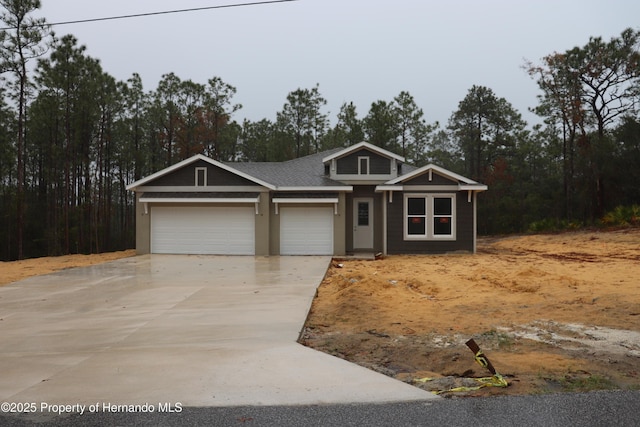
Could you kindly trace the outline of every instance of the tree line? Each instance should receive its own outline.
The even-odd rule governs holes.
[[[92,253],[133,247],[135,230],[134,199],[125,185],[199,152],[219,161],[281,161],[365,141],[399,154],[416,166],[434,163],[490,186],[479,202],[479,232],[484,234],[520,232],[537,223],[561,221],[591,222],[616,206],[640,203],[640,119],[637,108],[640,97],[640,33],[628,28],[608,42],[593,36],[586,45],[546,56],[540,63],[527,62],[522,66],[540,87],[539,103],[534,110],[544,121],[530,128],[511,104],[485,86],[472,86],[445,124],[429,123],[410,93],[404,90],[391,100],[376,100],[363,116],[352,102],[343,103],[335,118],[330,118],[319,85],[292,90],[273,119],[236,121],[233,115],[243,107],[233,100],[237,88],[213,75],[205,84],[181,79],[173,73],[163,75],[155,90],[145,91],[141,77],[135,73],[126,81],[118,81],[103,70],[99,60],[89,56],[73,35],[55,36],[43,21],[30,16],[40,5],[40,0],[0,0],[5,30],[0,31],[0,149],[0,260],[72,253]]]

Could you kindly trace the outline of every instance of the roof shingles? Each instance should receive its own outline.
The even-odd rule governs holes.
[[[346,184],[329,179],[325,174],[324,165],[322,161],[324,157],[340,150],[340,148],[338,148],[287,161],[277,163],[271,162],[227,162],[225,164],[239,171],[281,188],[291,187],[302,188],[325,187],[349,187]]]

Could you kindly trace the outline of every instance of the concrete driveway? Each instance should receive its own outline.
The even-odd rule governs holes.
[[[92,267],[73,269],[21,281],[0,288],[0,402],[29,402],[53,404],[169,404],[185,406],[283,405],[362,402],[386,402],[431,399],[433,395],[345,361],[310,349],[296,343],[316,290],[330,262],[329,257],[235,257],[147,255],[124,259]]]

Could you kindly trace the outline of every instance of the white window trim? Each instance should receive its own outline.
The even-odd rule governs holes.
[[[425,195],[419,194],[413,194],[409,195],[405,195],[404,202],[404,212],[403,216],[404,226],[404,236],[405,240],[425,240],[428,238],[429,226],[428,228],[429,220],[429,201]],[[409,234],[408,229],[409,218],[408,209],[408,199],[425,199],[425,211],[424,215],[411,215],[412,218],[424,218],[425,228],[425,234],[421,235],[415,234]]]
[[[207,168],[205,167],[196,167],[195,170],[195,186],[198,187],[202,187],[207,186]],[[203,185],[199,185],[198,180],[199,173],[200,171],[204,171],[203,176],[204,181]]]
[[[433,229],[434,219],[437,217],[442,218],[446,217],[450,218],[451,224],[451,234],[447,235],[438,235],[434,234],[430,237],[435,240],[455,240],[456,236],[456,195],[454,194],[449,194],[445,195],[439,194],[434,194],[430,197],[431,207],[431,218],[432,220],[431,224]],[[435,215],[435,198],[451,198],[451,215]]]
[[[358,156],[358,175],[369,175],[370,169],[370,160],[369,156]],[[366,171],[363,171],[361,167],[362,165],[362,160],[366,160]]]
[[[404,200],[403,220],[404,240],[413,241],[456,241],[456,193],[404,193]],[[451,228],[452,234],[448,235],[435,235],[433,223],[434,219],[434,206],[436,198],[452,198]],[[408,198],[424,198],[426,207],[425,222],[425,235],[410,235],[408,232]],[[438,215],[439,218],[444,215]]]

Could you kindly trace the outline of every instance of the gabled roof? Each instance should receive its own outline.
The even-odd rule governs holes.
[[[314,154],[283,162],[249,162],[227,163],[236,169],[270,183],[274,185],[279,190],[293,191],[305,189],[310,190],[316,189],[326,191],[329,189],[333,191],[351,191],[352,187],[346,184],[330,179],[326,175],[322,158],[340,149],[335,149]]]
[[[246,179],[264,187],[275,190],[275,186],[254,176],[245,173],[228,165],[212,159],[201,154],[198,154],[191,157],[146,177],[130,184],[126,188],[127,190],[131,190],[149,183],[159,178],[182,168],[188,165],[201,160]]]
[[[421,175],[430,171],[435,172],[444,177],[458,182],[461,190],[488,190],[487,186],[443,168],[429,163],[428,165],[421,167],[387,182],[383,185],[392,185],[404,182]]]
[[[353,191],[352,186],[329,178],[325,172],[325,163],[364,148],[389,158],[404,162],[405,158],[365,142],[362,142],[351,147],[334,149],[283,162],[231,162],[223,163],[200,154],[191,157],[128,185],[126,190],[133,190],[151,183],[157,179],[198,161],[203,161],[271,190],[284,191]],[[404,182],[431,171],[457,182],[460,190],[486,191],[488,187],[472,180],[440,167],[432,164],[419,168],[404,163],[405,174],[378,186],[379,191],[385,189],[382,187],[393,186],[399,187]]]
[[[365,148],[369,150],[382,156],[394,159],[404,163],[405,162],[405,158],[396,154],[373,145],[364,141],[354,145],[346,148],[336,152],[322,159],[322,163],[326,163],[334,159],[342,157],[351,153],[359,150]]]

